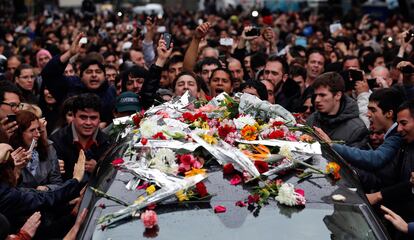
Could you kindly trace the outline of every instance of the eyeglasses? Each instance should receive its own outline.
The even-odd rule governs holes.
[[[23,104],[21,103],[13,103],[1,102],[1,104],[4,104],[10,106],[12,110],[14,110],[19,109],[19,110],[23,108]]]

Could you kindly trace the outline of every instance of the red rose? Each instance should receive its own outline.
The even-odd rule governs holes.
[[[137,113],[132,117],[133,122],[136,127],[139,127],[140,126],[140,122],[142,118],[141,114]]]
[[[248,198],[248,204],[252,204],[256,203],[260,200],[260,196],[257,194],[253,194],[255,195],[249,195]]]
[[[228,134],[235,131],[235,128],[231,126],[227,125],[223,126],[222,126],[218,128],[218,133],[221,139],[222,137],[222,139],[226,138]]]
[[[264,161],[255,161],[254,164],[257,169],[259,172],[261,174],[268,171],[269,169],[268,163]]]
[[[118,158],[114,160],[113,159],[112,164],[114,166],[118,166],[124,163],[124,160],[122,158]]]
[[[285,124],[284,123],[283,121],[276,121],[274,122],[273,123],[273,127],[277,127]]]
[[[187,112],[183,114],[182,117],[186,122],[193,122],[195,121],[195,117],[193,116],[194,115],[188,112]]]
[[[156,204],[154,203],[152,203],[147,206],[147,210],[154,210],[156,208]]]
[[[204,183],[202,182],[200,182],[196,184],[196,189],[200,197],[202,198],[206,196],[208,196],[207,188],[206,187]]]
[[[235,169],[234,168],[233,164],[232,163],[228,163],[224,165],[223,168],[223,174],[226,175],[233,173]]]
[[[162,132],[159,132],[154,135],[151,137],[154,139],[166,140],[167,139]]]
[[[185,165],[189,165],[193,164],[195,160],[193,156],[189,154],[183,154],[185,155],[181,155],[180,158],[180,162]]]
[[[269,134],[268,138],[271,139],[278,139],[283,138],[285,134],[284,133],[282,130],[276,130]]]
[[[201,119],[203,121],[207,121],[208,119],[207,115],[203,113],[200,112],[194,115],[194,117],[195,120]]]
[[[146,145],[148,143],[148,139],[144,138],[141,138],[141,141],[142,145]]]

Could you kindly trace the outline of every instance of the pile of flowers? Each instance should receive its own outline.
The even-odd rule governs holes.
[[[320,145],[312,136],[312,130],[308,127],[296,124],[293,116],[280,106],[268,106],[249,97],[241,97],[240,103],[226,94],[222,94],[208,103],[193,109],[187,108],[189,101],[183,97],[178,101],[168,103],[149,109],[144,116],[134,115],[132,121],[135,128],[128,153],[141,156],[134,159],[138,162],[115,159],[113,165],[119,170],[133,171],[145,179],[145,183],[140,183],[138,187],[146,189],[147,196],[139,199],[131,209],[138,210],[158,201],[162,201],[166,197],[175,195],[178,202],[204,199],[208,199],[211,195],[202,181],[208,174],[203,156],[193,150],[201,148],[210,153],[222,167],[224,173],[230,184],[235,186],[251,181],[257,185],[246,199],[236,202],[237,206],[255,205],[262,206],[272,200],[287,206],[304,206],[306,202],[304,190],[296,188],[292,183],[283,183],[280,179],[268,180],[269,176],[281,174],[293,168],[298,167],[309,169],[303,176],[315,173],[333,176],[333,179],[338,180],[340,167],[335,163],[329,163],[324,171],[317,169],[310,164],[295,158],[299,154],[320,154]],[[157,225],[155,209],[151,209],[141,213],[141,218],[146,228],[151,228]],[[158,198],[156,194],[171,182],[171,186],[177,187],[177,182],[181,184],[179,188],[169,187],[175,191]],[[226,211],[224,206],[216,206],[213,210],[218,214]],[[105,220],[112,219],[112,216],[106,216]],[[253,111],[257,106],[257,114]],[[125,211],[119,214],[125,215]]]

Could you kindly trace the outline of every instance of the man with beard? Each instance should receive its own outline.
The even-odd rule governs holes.
[[[278,104],[291,111],[293,110],[293,102],[300,98],[300,86],[294,81],[288,77],[289,67],[287,63],[283,58],[276,56],[270,56],[265,65],[263,76],[263,79],[271,82],[274,86],[274,93],[275,103]]]

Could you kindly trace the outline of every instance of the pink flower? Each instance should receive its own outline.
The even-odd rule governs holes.
[[[199,108],[198,111],[201,112],[212,112],[218,109],[218,107],[208,104],[209,105],[205,105]]]
[[[199,161],[195,160],[192,166],[192,167],[196,169],[200,169],[202,166],[202,165]]]
[[[187,165],[187,164],[180,163],[179,166],[178,170],[179,172],[184,173],[190,170],[191,170],[191,165]]]
[[[138,190],[145,189],[148,187],[149,187],[149,183],[147,182],[145,182],[145,183],[137,187]]]
[[[295,193],[297,194],[296,197],[296,205],[303,206],[305,205],[306,201],[305,197],[305,193],[303,189],[295,189]]]
[[[288,141],[296,142],[298,141],[297,137],[293,134],[289,132],[289,133],[286,134],[285,139]]]
[[[164,118],[169,118],[169,114],[167,112],[163,111],[159,111],[158,113],[157,111],[157,115],[160,115]]]
[[[249,174],[245,171],[243,171],[242,175],[243,173],[243,179],[246,183],[247,182],[252,178],[250,174]]]
[[[216,205],[218,206],[215,206],[214,211],[216,213],[222,213],[226,212],[226,207],[220,205]]]
[[[230,184],[233,185],[238,185],[240,182],[241,184],[242,178],[237,174],[235,174],[230,181]]]
[[[141,220],[143,223],[145,228],[152,228],[158,224],[158,220],[156,212],[152,210],[146,210],[145,212],[141,213]]]
[[[238,201],[234,204],[239,207],[245,207],[247,204],[245,202],[238,200],[240,201]]]

